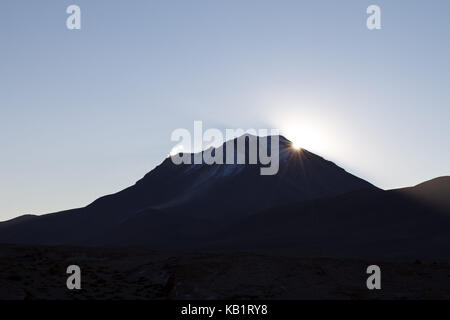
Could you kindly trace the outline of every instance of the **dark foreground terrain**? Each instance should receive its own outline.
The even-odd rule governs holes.
[[[311,258],[250,254],[160,253],[143,249],[105,249],[0,245],[0,299],[269,299],[450,299],[450,261],[404,259],[400,261],[388,260],[368,260],[328,258]],[[66,288],[66,268],[72,264],[80,265],[82,272],[82,291],[71,291]],[[380,265],[382,272],[382,289],[378,291],[369,291],[366,286],[366,267],[372,264]]]

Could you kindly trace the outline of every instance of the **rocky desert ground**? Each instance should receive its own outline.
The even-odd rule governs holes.
[[[405,259],[401,260],[366,260],[335,258],[312,258],[241,253],[166,253],[137,248],[112,249],[65,247],[40,247],[12,245],[0,245],[0,300],[21,300],[25,299],[44,300],[111,300],[208,299],[235,299],[239,300],[258,299],[413,299],[450,299],[450,261]],[[382,272],[381,280],[382,290],[368,290],[366,286],[366,267],[373,264],[379,265]],[[66,267],[74,264],[81,268],[81,290],[69,290],[66,286]]]

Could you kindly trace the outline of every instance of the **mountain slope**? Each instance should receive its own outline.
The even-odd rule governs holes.
[[[379,190],[364,190],[333,197],[309,201],[273,208],[247,218],[216,237],[216,242],[210,242],[208,245],[216,249],[231,250],[257,250],[262,247],[266,250],[293,252],[315,256],[350,255],[359,256],[405,256],[450,258],[450,208],[441,205],[443,201],[450,198],[450,177],[442,177],[411,188],[385,191]]]
[[[277,175],[269,176],[260,175],[261,165],[241,164],[187,164],[175,165],[169,157],[134,185],[118,193],[101,198],[84,208],[76,209],[29,219],[19,223],[0,223],[0,242],[43,244],[122,245],[130,243],[157,247],[178,245],[170,234],[174,232],[196,238],[262,210],[285,204],[344,194],[351,191],[367,189],[377,190],[373,185],[348,173],[333,163],[305,150],[295,150],[286,138],[279,136],[280,156],[280,169]],[[247,143],[253,136],[246,135],[234,140],[234,154],[238,155],[237,144],[243,141]],[[223,151],[225,158],[227,145],[222,145]],[[248,152],[246,158],[248,163]]]
[[[97,210],[120,211],[120,215],[141,212],[146,209],[170,209],[182,206],[185,210],[189,209],[191,215],[198,216],[209,219],[224,218],[229,219],[232,214],[240,216],[285,203],[307,200],[328,196],[342,194],[353,190],[370,189],[376,189],[373,185],[348,173],[331,162],[305,150],[296,150],[291,147],[291,142],[279,136],[280,152],[280,168],[278,174],[271,176],[261,176],[260,171],[261,165],[217,164],[212,165],[202,164],[186,164],[174,165],[169,157],[164,162],[149,173],[134,186],[118,194],[100,199],[90,206]],[[236,147],[238,140],[248,139],[249,135],[235,139],[235,156],[237,152]],[[226,148],[223,153],[225,158]],[[248,152],[246,158],[248,164]]]
[[[318,256],[411,256],[450,257],[450,177],[443,177],[428,181],[411,188],[383,191],[346,172],[332,163],[305,150],[294,150],[288,141],[280,136],[280,170],[276,176],[260,176],[260,165],[175,165],[169,158],[133,186],[113,195],[103,197],[86,207],[43,216],[25,216],[0,224],[0,242],[9,243],[98,246],[144,246],[161,250],[208,250],[284,252]]]

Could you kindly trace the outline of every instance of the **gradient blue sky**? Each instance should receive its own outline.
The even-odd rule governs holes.
[[[45,1],[2,0],[0,14],[0,221],[27,213],[46,213],[85,205],[102,195],[115,192],[132,184],[165,158],[173,145],[170,139],[171,131],[180,127],[192,129],[194,120],[203,120],[206,127],[231,128],[280,128],[287,137],[380,187],[393,188],[412,185],[439,176],[449,174],[450,106],[450,0],[416,1],[345,0],[341,1],[255,0],[103,1],[99,0]],[[78,4],[82,11],[82,31],[70,31],[65,27],[67,5]],[[382,30],[370,31],[366,28],[366,7],[375,3],[382,8]]]

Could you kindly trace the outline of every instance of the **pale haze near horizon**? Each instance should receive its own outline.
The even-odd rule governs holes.
[[[84,206],[101,196],[118,191],[132,184],[164,160],[174,145],[170,140],[170,133],[177,128],[193,129],[193,120],[203,120],[205,128],[279,128],[285,136],[379,187],[387,189],[413,185],[449,173],[450,65],[450,1],[438,1],[270,1],[38,1],[3,0],[0,15],[0,35],[2,46],[0,53],[0,145],[1,149],[0,178],[0,221],[24,214],[40,214]],[[366,8],[372,4],[380,5],[382,14],[382,30],[369,31],[366,27]],[[82,29],[71,31],[66,28],[66,8],[73,4],[80,5],[82,13]]]

